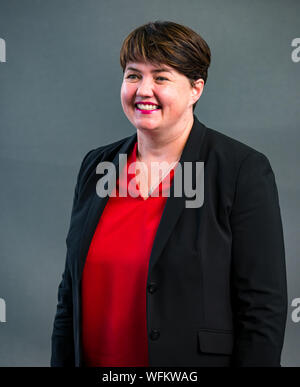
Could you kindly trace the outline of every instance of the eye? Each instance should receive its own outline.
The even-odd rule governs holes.
[[[138,76],[135,74],[131,74],[126,77],[128,79],[134,79]]]
[[[141,77],[138,75],[134,74],[131,74],[127,75],[126,79],[133,80],[139,79]],[[167,81],[168,79],[162,76],[158,76],[157,78],[156,76],[156,80],[160,82]]]

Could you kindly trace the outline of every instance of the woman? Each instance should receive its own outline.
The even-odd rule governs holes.
[[[52,337],[51,366],[280,366],[287,311],[287,293],[283,233],[275,178],[268,159],[262,153],[201,124],[193,112],[205,84],[210,60],[210,51],[206,42],[190,28],[171,22],[155,22],[138,27],[123,42],[120,59],[124,75],[121,91],[122,107],[127,117],[137,130],[134,135],[90,151],[84,158],[78,175],[67,242],[67,253],[65,269],[58,291],[58,302]],[[148,174],[155,162],[161,167]],[[202,189],[204,193],[203,201],[196,198]],[[196,205],[191,200],[191,192],[195,195]],[[182,187],[181,196],[174,191]]]

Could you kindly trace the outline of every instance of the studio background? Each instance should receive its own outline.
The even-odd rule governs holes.
[[[287,270],[289,306],[284,347],[282,354],[282,366],[300,366],[300,323],[292,320],[293,300],[300,297],[299,226],[299,182],[300,62],[292,59],[292,41],[300,36],[299,22],[300,4],[299,0],[225,0],[154,0],[150,1],[92,0],[0,0],[0,36],[6,43],[6,62],[0,63],[0,172],[1,178],[0,201],[1,205],[0,228],[0,296],[6,304],[6,322],[0,322],[0,366],[49,366],[52,327],[57,304],[57,290],[64,267],[66,251],[65,240],[67,234],[76,179],[82,159],[89,150],[133,134],[135,130],[123,113],[120,101],[122,73],[119,61],[119,52],[124,38],[136,27],[150,21],[168,20],[189,26],[201,35],[211,47],[212,61],[206,86],[195,110],[198,119],[206,125],[253,147],[266,155],[270,161],[277,183],[284,233]]]

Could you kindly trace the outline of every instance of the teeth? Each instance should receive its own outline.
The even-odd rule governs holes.
[[[139,109],[144,110],[154,110],[159,109],[159,107],[155,105],[143,104],[138,104],[136,105]]]

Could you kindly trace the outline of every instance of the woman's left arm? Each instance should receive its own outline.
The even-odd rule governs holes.
[[[245,158],[240,167],[237,182],[234,203],[230,217],[232,230],[232,293],[235,328],[236,332],[233,356],[234,361],[233,366],[271,366],[280,367],[281,354],[284,338],[287,313],[287,288],[284,241],[278,195],[274,174],[266,156],[258,152],[253,152]]]

